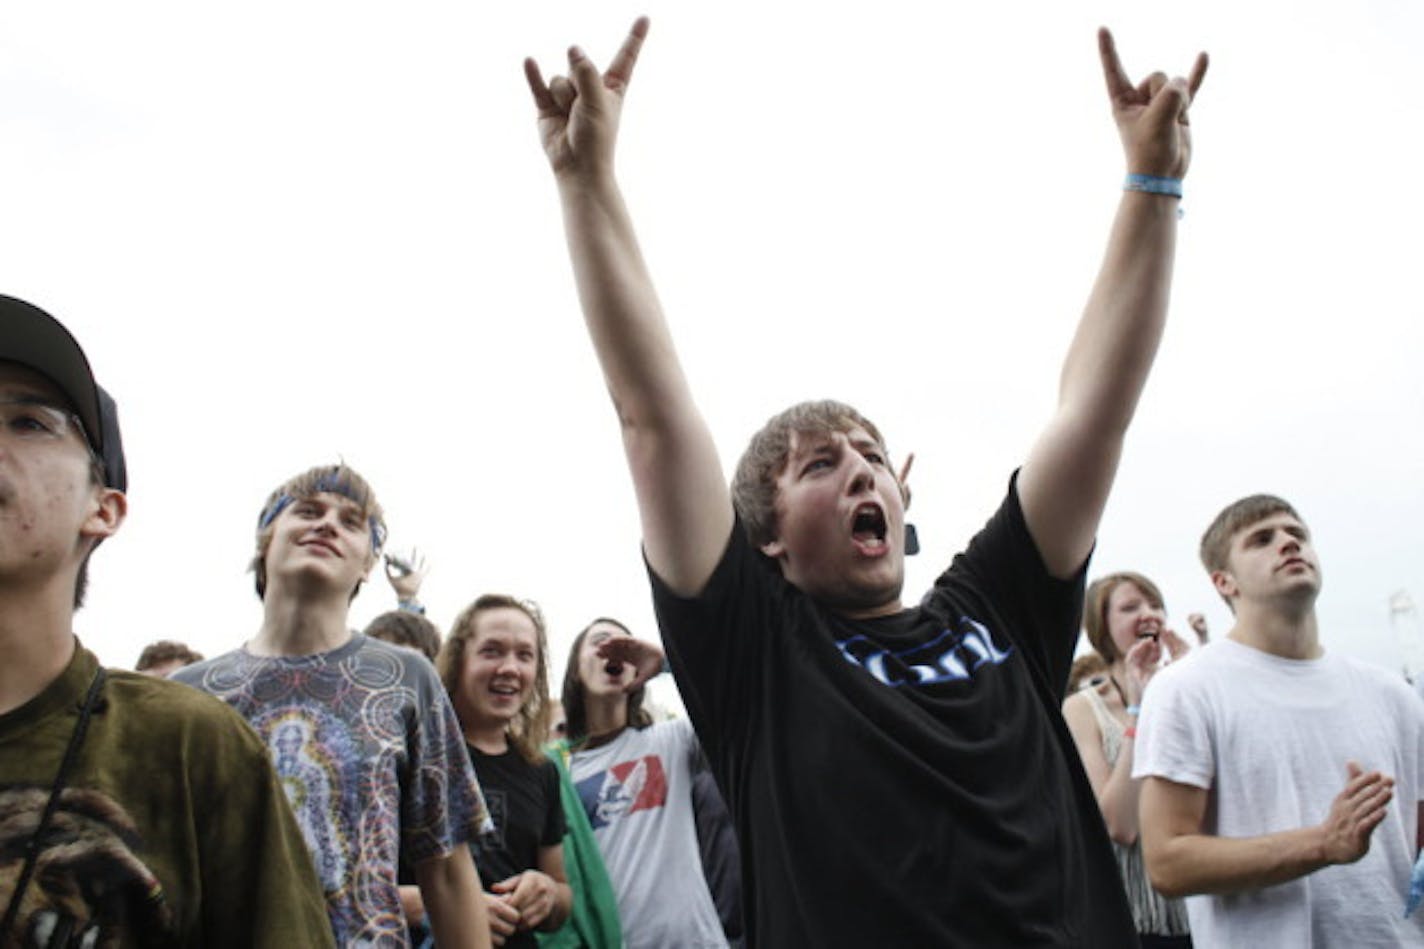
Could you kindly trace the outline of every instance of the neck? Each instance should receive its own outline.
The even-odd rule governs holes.
[[[480,726],[467,726],[462,729],[466,742],[485,754],[496,755],[506,753],[509,749],[509,743],[507,729],[507,723],[493,723]]]
[[[264,619],[258,633],[248,645],[249,651],[257,655],[276,656],[297,656],[318,654],[336,649],[350,641],[352,635],[348,625],[349,602],[343,596],[331,595],[315,598],[300,597],[269,585],[264,598]]]
[[[457,694],[453,698],[453,704],[466,742],[484,753],[493,755],[505,753],[509,749],[508,732],[510,721],[482,717],[470,707],[470,703],[466,701],[462,690],[457,690]]]
[[[840,609],[834,610],[840,615],[851,620],[871,619],[894,615],[903,611],[902,601],[897,597],[891,601],[877,606],[871,607]]]
[[[73,576],[35,588],[31,584],[19,589],[0,583],[0,715],[12,711],[38,695],[61,675],[73,656],[76,642],[72,630],[73,608]]]
[[[1266,606],[1237,601],[1236,623],[1227,638],[1272,655],[1289,659],[1318,659],[1323,653],[1319,643],[1318,625],[1312,603],[1295,608],[1282,609],[1278,606]]]
[[[608,695],[585,694],[585,706],[587,735],[584,737],[594,745],[610,740],[625,729],[628,725],[627,696],[620,692]]]
[[[1124,657],[1120,656],[1109,664],[1107,671],[1113,694],[1117,696],[1125,708],[1133,703],[1134,696],[1129,694],[1130,682]]]

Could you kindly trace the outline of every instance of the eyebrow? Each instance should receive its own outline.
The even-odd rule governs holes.
[[[37,393],[31,390],[14,393],[6,393],[0,390],[0,401],[30,405],[37,405],[56,409],[68,413],[72,411],[64,400]]]

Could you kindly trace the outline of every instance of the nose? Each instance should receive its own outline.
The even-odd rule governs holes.
[[[875,471],[870,462],[858,451],[850,450],[846,452],[850,459],[851,472],[848,487],[849,494],[857,494],[873,488],[875,479]]]

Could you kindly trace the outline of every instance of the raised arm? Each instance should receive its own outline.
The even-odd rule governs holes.
[[[568,245],[585,320],[621,425],[625,450],[639,505],[645,552],[652,569],[676,593],[689,596],[701,590],[718,560],[734,521],[730,498],[712,437],[693,400],[614,174],[614,151],[622,105],[648,26],[647,19],[638,19],[607,71],[601,73],[577,46],[569,50],[569,77],[557,76],[546,83],[533,59],[525,61],[525,72],[538,112],[539,132],[559,188]]]
[[[1153,886],[1166,896],[1175,897],[1201,893],[1228,894],[1267,887],[1304,876],[1329,865],[1357,862],[1368,850],[1372,833],[1383,819],[1392,796],[1393,780],[1377,771],[1363,772],[1355,762],[1347,763],[1347,785],[1334,800],[1326,820],[1319,825],[1253,837],[1233,838],[1215,836],[1201,832],[1209,794],[1206,790],[1156,777],[1145,777],[1141,798],[1141,823],[1144,859]]]
[[[1178,199],[1164,194],[1125,190],[1118,209],[1103,262],[1062,369],[1057,410],[1031,451],[1019,476],[1019,492],[1028,527],[1051,573],[1064,577],[1079,569],[1089,552],[1118,466],[1122,443],[1158,347],[1167,311],[1176,238]],[[1164,179],[1181,179],[1187,171],[1191,152],[1186,112],[1206,72],[1207,57],[1199,54],[1188,80],[1154,73],[1134,87],[1124,71],[1109,31],[1099,31],[1099,48],[1112,111],[1122,140],[1128,174],[1153,177],[1150,187]]]

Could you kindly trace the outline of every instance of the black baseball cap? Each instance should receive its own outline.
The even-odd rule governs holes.
[[[115,401],[95,381],[87,358],[76,340],[54,317],[37,307],[20,299],[0,294],[0,359],[21,364],[47,377],[67,398],[82,423],[91,445],[102,464],[106,486],[121,491],[127,490],[127,476]]]

